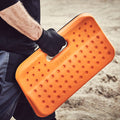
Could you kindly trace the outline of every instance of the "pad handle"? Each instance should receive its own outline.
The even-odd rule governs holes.
[[[46,59],[48,60],[46,61],[51,61],[53,58],[61,52],[66,48],[68,44],[66,40],[66,43],[61,49],[58,54],[55,55],[55,56],[51,56],[47,55]]]

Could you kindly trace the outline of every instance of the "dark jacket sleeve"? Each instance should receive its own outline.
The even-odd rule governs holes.
[[[14,4],[18,2],[20,0],[0,0],[0,11]]]

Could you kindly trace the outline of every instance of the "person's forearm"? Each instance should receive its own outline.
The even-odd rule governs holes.
[[[21,2],[17,2],[17,3],[13,5],[8,8],[4,9],[5,10],[0,11],[0,17],[4,20],[10,25],[23,34],[33,40],[38,40],[40,37],[42,33],[42,29],[39,23],[36,22],[28,13],[25,9]]]

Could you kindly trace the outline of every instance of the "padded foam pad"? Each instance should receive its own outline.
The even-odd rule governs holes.
[[[76,17],[61,29],[58,33],[64,37],[67,40],[68,44],[66,48],[52,59],[53,60],[49,61],[45,57],[48,56],[39,49],[35,52],[20,65],[17,70],[16,75],[16,79],[21,88],[36,114],[41,117],[44,117],[49,115],[52,113],[72,95],[81,87],[103,68],[113,59],[114,55],[114,50],[110,43],[96,22],[92,16],[86,13],[82,14],[81,14]]]

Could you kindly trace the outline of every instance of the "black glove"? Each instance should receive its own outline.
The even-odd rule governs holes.
[[[65,39],[61,36],[53,29],[48,29],[46,32],[44,29],[42,35],[39,40],[36,41],[36,42],[39,46],[43,52],[47,53],[48,55],[52,57],[53,56],[54,56],[61,50],[62,46],[64,46],[66,43]]]

